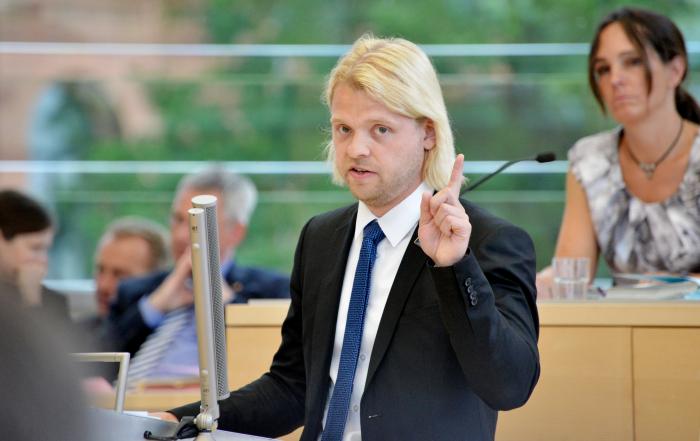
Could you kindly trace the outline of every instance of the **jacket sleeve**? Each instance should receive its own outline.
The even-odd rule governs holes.
[[[136,353],[142,344],[153,331],[145,322],[138,307],[138,301],[144,294],[133,293],[128,290],[126,285],[122,283],[119,286],[115,302],[111,305],[109,314],[105,325],[101,331],[102,335],[102,340],[116,351],[130,352],[132,356]]]
[[[431,267],[431,274],[437,290],[443,321],[450,336],[450,340],[466,379],[472,389],[493,409],[506,410],[523,405],[529,397],[539,377],[540,368],[537,344],[539,324],[535,300],[535,254],[533,245],[528,235],[520,229],[511,225],[501,225],[482,238],[479,243],[471,244],[467,255],[453,266],[443,268]]]

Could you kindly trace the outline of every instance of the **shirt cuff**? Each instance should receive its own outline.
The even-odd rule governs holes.
[[[157,328],[163,321],[165,317],[165,314],[163,314],[152,306],[149,301],[149,296],[145,296],[140,299],[138,303],[138,307],[145,324],[152,329]]]

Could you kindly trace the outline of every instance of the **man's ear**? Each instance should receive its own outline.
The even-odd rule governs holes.
[[[423,142],[423,146],[424,150],[428,151],[435,147],[436,143],[436,137],[434,124],[432,120],[427,117],[423,122],[423,131],[424,135]]]

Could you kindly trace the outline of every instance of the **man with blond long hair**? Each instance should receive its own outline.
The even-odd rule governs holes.
[[[291,282],[292,302],[282,329],[282,342],[268,372],[221,403],[220,429],[277,437],[304,424],[303,440],[494,440],[497,411],[521,406],[528,399],[539,377],[538,320],[535,304],[535,257],[532,242],[524,231],[459,198],[464,157],[455,153],[450,126],[438,79],[430,60],[417,46],[403,39],[383,39],[363,36],[332,70],[324,96],[331,112],[332,139],[327,149],[336,181],[345,185],[360,202],[314,217],[304,226],[297,248]],[[162,415],[171,419],[198,413],[197,404],[182,407]]]

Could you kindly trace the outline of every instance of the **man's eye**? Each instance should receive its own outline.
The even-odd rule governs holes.
[[[349,133],[350,129],[347,126],[341,125],[342,126],[338,126],[338,132],[342,134],[346,134]]]
[[[389,129],[386,127],[382,126],[378,126],[377,129],[376,129],[379,134],[385,134],[389,132]]]

